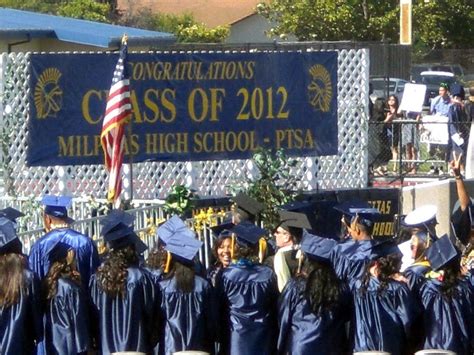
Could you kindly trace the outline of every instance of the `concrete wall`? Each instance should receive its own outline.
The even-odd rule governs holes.
[[[450,233],[450,219],[451,213],[456,202],[458,200],[457,195],[456,183],[453,178],[445,180],[432,182],[404,188],[402,195],[403,201],[400,201],[402,206],[403,214],[406,214],[415,208],[427,204],[435,204],[438,208],[437,220],[439,224],[437,228],[438,237],[439,236],[445,233]],[[469,179],[464,181],[469,194],[474,197],[474,179]]]

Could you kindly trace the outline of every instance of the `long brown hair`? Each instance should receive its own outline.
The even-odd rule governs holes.
[[[110,250],[103,264],[98,268],[97,277],[98,285],[108,296],[113,297],[117,296],[124,297],[126,292],[126,286],[128,274],[127,268],[132,265],[138,264],[138,256],[133,245],[128,245],[123,248]]]
[[[8,307],[17,304],[20,299],[22,291],[26,288],[26,280],[24,271],[28,268],[28,264],[25,256],[19,253],[9,253],[0,255],[0,307]]]
[[[327,263],[308,259],[305,258],[301,273],[297,275],[297,278],[305,281],[304,294],[310,305],[312,312],[319,315],[325,310],[329,310],[338,304],[342,293],[342,284],[337,277],[335,272],[331,265]]]
[[[44,297],[48,300],[53,299],[57,292],[57,287],[59,278],[69,279],[79,286],[81,285],[81,278],[79,272],[77,271],[74,258],[69,258],[67,257],[61,260],[53,262],[49,268],[48,273],[43,282],[43,291]]]
[[[184,293],[191,293],[194,289],[194,281],[195,271],[193,265],[188,265],[172,258],[171,264],[171,268],[169,272],[165,276],[165,280],[170,278],[175,277],[177,289]]]

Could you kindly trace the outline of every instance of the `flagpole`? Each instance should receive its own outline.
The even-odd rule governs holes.
[[[133,190],[133,164],[132,143],[132,135],[133,129],[132,131],[133,115],[133,104],[132,107],[130,118],[128,123],[128,127],[127,131],[128,135],[129,153],[129,174],[130,178],[129,185],[130,183],[129,192],[130,192],[129,203],[131,204],[134,195]],[[127,42],[128,41],[128,37],[125,33],[122,38],[122,44],[123,46],[123,42]]]

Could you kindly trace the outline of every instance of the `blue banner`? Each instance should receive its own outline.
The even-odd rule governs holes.
[[[127,134],[126,154],[133,154],[133,162],[241,159],[250,158],[258,147],[283,148],[289,156],[337,155],[337,52],[283,53],[211,53],[197,54],[151,53],[130,54],[128,61],[133,111]],[[32,54],[30,58],[30,85],[27,164],[31,166],[93,164],[103,164],[103,158],[100,137],[107,96],[118,54],[91,53],[87,54]]]

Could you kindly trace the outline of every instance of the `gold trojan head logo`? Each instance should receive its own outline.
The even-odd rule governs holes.
[[[59,86],[59,80],[62,75],[58,69],[54,68],[48,68],[39,76],[38,81],[35,87],[34,96],[34,100],[38,118],[43,119],[49,116],[55,117],[61,108],[63,92]]]
[[[312,78],[311,82],[308,86],[309,93],[310,99],[310,104],[317,110],[324,112],[329,112],[330,108],[330,103],[333,95],[332,90],[332,85],[329,73],[324,66],[318,64],[313,66],[308,70]]]

